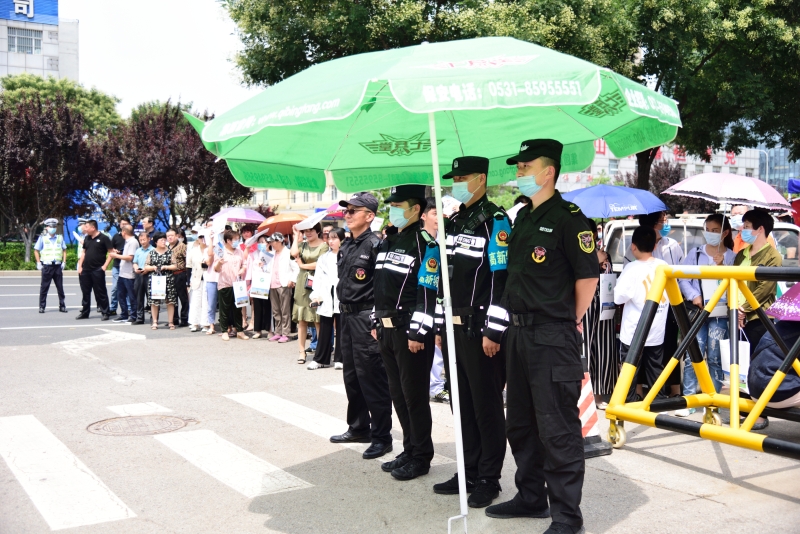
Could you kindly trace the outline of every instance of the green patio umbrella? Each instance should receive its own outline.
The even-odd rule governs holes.
[[[452,158],[475,154],[490,158],[489,184],[504,183],[515,178],[515,169],[504,164],[507,157],[517,153],[522,139],[551,138],[563,142],[562,173],[585,170],[594,159],[594,140],[604,138],[610,150],[619,158],[672,141],[681,125],[676,102],[609,70],[539,46],[510,38],[494,37],[423,45],[351,56],[316,65],[277,84],[208,123],[184,114],[200,134],[206,148],[226,162],[235,178],[245,186],[323,192],[329,177],[341,192],[354,192],[407,184],[434,185],[441,229],[442,221],[440,172],[449,170]],[[461,516],[466,520],[467,510],[457,377],[451,350],[450,371],[460,490]],[[454,347],[449,279],[442,276],[448,347]],[[448,273],[444,241],[440,240],[442,272]]]

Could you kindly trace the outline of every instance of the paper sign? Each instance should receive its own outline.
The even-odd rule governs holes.
[[[617,274],[600,274],[600,299],[601,307],[600,320],[608,320],[614,318],[616,311],[616,305],[614,302],[614,290],[617,280]]]
[[[250,291],[250,297],[255,298],[268,299],[271,282],[271,276],[267,273],[259,271],[254,271],[252,275],[252,281]]]
[[[704,306],[707,305],[717,288],[720,282],[719,280],[709,279],[700,279]],[[727,294],[724,292],[722,296],[715,307],[710,314],[710,317],[727,317]]]

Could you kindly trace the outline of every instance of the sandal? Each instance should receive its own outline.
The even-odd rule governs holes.
[[[169,326],[169,330],[175,330],[175,325],[171,323],[169,323],[168,328]]]
[[[302,365],[306,363],[306,358],[304,354],[303,356],[298,358],[297,363]]]
[[[153,330],[157,330],[158,328],[158,324],[157,322],[153,322],[151,326],[152,331]]]
[[[214,329],[212,328],[210,328],[210,329],[206,331],[206,335],[214,335],[215,333]]]

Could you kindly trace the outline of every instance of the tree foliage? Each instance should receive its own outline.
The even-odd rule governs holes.
[[[26,73],[18,75],[10,75],[0,78],[0,84],[3,90],[3,101],[9,103],[18,103],[37,99],[46,100],[54,100],[57,95],[62,98],[69,108],[80,113],[83,118],[84,128],[87,134],[104,133],[107,129],[119,126],[123,122],[116,109],[116,104],[121,101],[117,98],[104,93],[95,88],[87,89],[76,82],[65,78],[57,79],[50,77],[46,78]]]
[[[61,218],[76,214],[85,209],[77,192],[87,186],[93,173],[90,149],[87,143],[82,115],[71,108],[64,97],[57,95],[50,101],[35,97],[18,101],[7,101],[4,93],[0,106],[0,212],[9,222],[12,230],[17,232],[25,245],[25,262],[30,261],[31,248],[38,228],[45,219],[51,217]]]

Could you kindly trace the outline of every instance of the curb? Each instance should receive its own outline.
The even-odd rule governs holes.
[[[41,273],[37,270],[10,270],[6,271],[0,271],[0,278],[5,277],[32,277],[41,278]],[[77,271],[65,270],[64,272],[64,276],[77,276]]]

